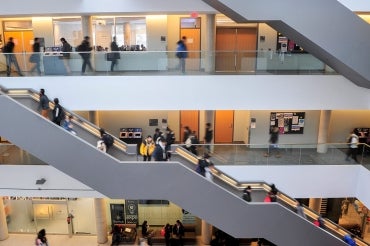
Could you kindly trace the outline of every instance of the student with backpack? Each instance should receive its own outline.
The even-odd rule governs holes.
[[[63,108],[62,107],[59,103],[59,99],[58,98],[54,98],[54,109],[52,111],[52,121],[56,124],[60,126],[61,126],[62,119],[63,121],[65,117],[65,113]]]
[[[114,143],[114,139],[110,134],[106,133],[104,129],[102,128],[100,129],[101,141],[102,139],[106,147],[106,151],[107,151],[112,147]]]

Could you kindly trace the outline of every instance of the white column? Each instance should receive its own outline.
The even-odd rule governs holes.
[[[319,129],[318,134],[318,139],[317,152],[320,153],[326,153],[328,148],[326,142],[327,144],[328,132],[330,122],[331,114],[331,110],[321,110],[320,117]]]
[[[201,227],[201,239],[203,244],[209,245],[210,242],[212,238],[212,225],[208,224],[205,220],[202,220]]]
[[[206,28],[201,30],[206,32],[206,45],[205,49],[207,53],[205,55],[205,63],[204,68],[205,66],[205,72],[214,72],[215,70],[215,41],[216,25],[215,14],[207,14],[206,17]]]
[[[103,244],[107,242],[108,240],[108,233],[106,217],[106,207],[105,200],[102,198],[95,198],[94,201],[95,209],[96,223],[97,239],[97,243],[99,244]]]
[[[4,208],[4,204],[3,197],[0,197],[0,241],[6,240],[9,237],[7,224],[6,221],[6,216]]]

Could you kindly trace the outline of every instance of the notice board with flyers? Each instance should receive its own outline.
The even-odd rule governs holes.
[[[305,112],[271,112],[270,117],[270,134],[273,127],[278,127],[279,129],[279,133],[282,134],[303,134],[304,130],[305,116]]]

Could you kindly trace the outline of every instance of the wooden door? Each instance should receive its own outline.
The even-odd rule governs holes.
[[[235,57],[234,55],[236,39],[235,36],[235,28],[217,28],[216,33],[216,54],[215,67],[216,71],[235,71]]]
[[[186,70],[195,71],[199,71],[200,69],[200,51],[201,47],[200,42],[200,29],[198,28],[184,28],[180,30],[180,35],[179,39],[184,36],[187,38],[186,45],[189,52],[188,53],[188,57],[186,60]]]
[[[13,42],[15,43],[14,52],[15,54],[16,52],[16,57],[19,65],[22,71],[28,71],[30,65],[28,64],[29,57],[33,51],[32,46],[34,38],[34,36],[33,31],[8,31],[4,32],[4,39],[5,43],[8,42],[9,37],[13,37]]]
[[[186,126],[190,127],[191,130],[196,131],[196,134],[199,140],[199,111],[195,110],[183,110],[181,111],[180,112],[180,140],[182,144],[185,140],[183,137],[184,127]]]
[[[238,28],[236,31],[237,35],[236,36],[236,50],[240,52],[237,53],[236,64],[236,69],[237,71],[248,72],[255,71],[256,58],[257,40],[257,28]]]
[[[217,28],[216,33],[216,62],[215,66],[217,71],[231,72],[232,71],[255,71],[256,56],[257,42],[257,28],[237,28],[231,27],[229,28]]]
[[[215,143],[232,143],[233,141],[233,137],[234,117],[234,111],[232,110],[217,110],[215,113],[215,124],[214,129],[215,139]]]

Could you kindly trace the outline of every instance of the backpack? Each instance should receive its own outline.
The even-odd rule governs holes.
[[[58,117],[59,122],[60,121],[64,120],[66,115],[64,110],[63,107],[60,106],[59,108],[60,110]]]
[[[108,134],[104,134],[103,136],[103,140],[105,144],[107,147],[108,148],[112,146],[113,146],[114,140],[112,136]]]

